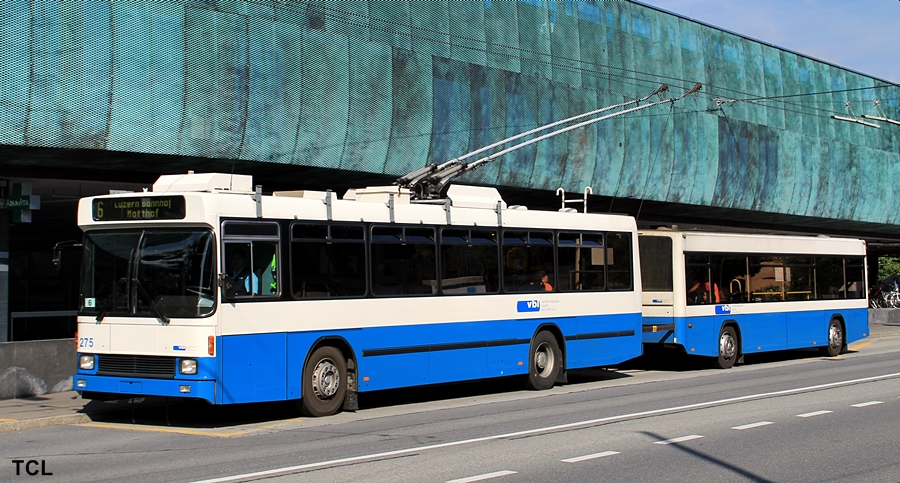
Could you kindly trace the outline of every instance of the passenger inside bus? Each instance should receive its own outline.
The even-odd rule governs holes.
[[[226,273],[234,278],[235,282],[235,295],[241,296],[245,296],[256,292],[258,287],[258,277],[250,271],[246,264],[246,257],[242,249],[236,248],[230,251],[228,267],[226,267]]]
[[[543,272],[541,272],[540,286],[541,285],[543,289],[543,290],[549,292],[553,291],[553,287],[552,286],[549,282],[549,276]]]
[[[695,283],[688,291],[688,300],[689,304],[706,304],[710,303],[710,296],[712,296],[713,302],[717,304],[721,302],[720,292],[716,283],[709,284],[708,276],[704,275],[701,280]]]

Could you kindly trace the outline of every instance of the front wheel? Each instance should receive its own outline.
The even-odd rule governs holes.
[[[304,367],[302,385],[301,411],[307,415],[317,417],[335,414],[341,408],[346,394],[347,382],[347,373],[346,362],[341,351],[334,347],[328,346],[323,346],[314,351]]]
[[[840,354],[843,349],[845,340],[843,328],[838,320],[832,320],[828,326],[827,339],[827,346],[820,348],[821,352],[825,355],[830,357],[834,357]]]
[[[718,355],[714,362],[714,367],[722,369],[727,369],[732,367],[738,358],[738,344],[735,332],[733,327],[727,326],[721,329],[718,342]]]
[[[535,390],[543,390],[550,389],[554,384],[560,372],[562,363],[562,356],[556,338],[548,332],[542,331],[535,336],[531,343],[529,355],[529,370],[527,382],[528,387]]]

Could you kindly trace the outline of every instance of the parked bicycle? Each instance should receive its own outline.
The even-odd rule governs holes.
[[[900,308],[900,276],[895,275],[888,278],[882,283],[873,287],[869,299],[871,308]]]

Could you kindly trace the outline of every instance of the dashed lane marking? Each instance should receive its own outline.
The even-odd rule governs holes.
[[[594,459],[620,454],[619,452],[613,451],[606,451],[604,452],[598,453],[576,457],[561,460],[562,462],[571,463],[575,463],[584,461]]]
[[[470,483],[490,479],[496,478],[509,475],[518,473],[514,471],[505,470],[501,471],[464,478],[451,480],[446,483]]]
[[[701,435],[690,435],[656,442],[653,444],[666,445],[684,442],[697,439],[705,437]]]
[[[851,405],[851,407],[861,408],[864,407],[876,405],[880,404],[884,404],[883,403],[882,401],[870,401],[868,402],[860,403]]]
[[[816,411],[797,415],[797,417],[806,418],[822,415],[831,413],[834,411],[826,410],[819,410],[821,411]]]
[[[759,427],[774,424],[773,422],[765,421],[760,422],[752,423],[734,427],[730,429],[739,430],[745,430]]]

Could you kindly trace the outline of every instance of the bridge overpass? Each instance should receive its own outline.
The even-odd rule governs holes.
[[[440,162],[536,126],[645,95],[665,83],[675,95],[700,82],[703,90],[680,101],[592,125],[512,153],[463,177],[459,182],[497,186],[514,204],[557,208],[556,188],[575,194],[591,186],[590,210],[628,213],[649,224],[678,223],[861,236],[891,252],[900,235],[896,188],[900,183],[900,125],[874,121],[880,128],[831,117],[869,114],[900,119],[900,86],[634,1],[454,0],[295,0],[42,1],[10,0],[0,3],[0,171],[2,196],[9,197],[15,184],[31,185],[42,202],[31,223],[11,223],[13,211],[0,213],[0,283],[0,339],[10,328],[8,313],[70,309],[77,295],[73,273],[58,274],[48,260],[54,243],[80,236],[74,224],[74,204],[79,196],[149,185],[160,174],[194,170],[252,174],[265,189],[341,189],[388,182],[423,165]]]

